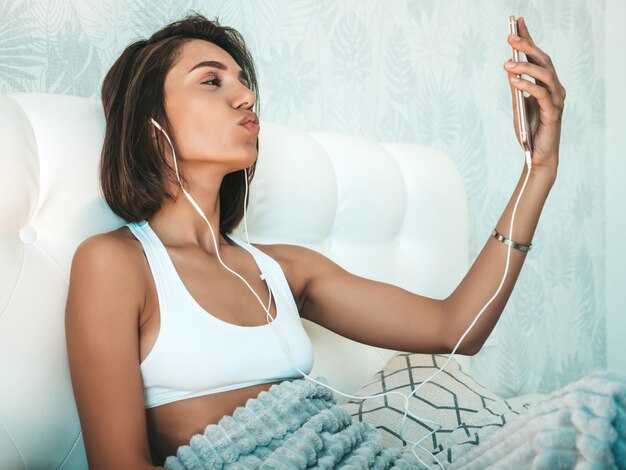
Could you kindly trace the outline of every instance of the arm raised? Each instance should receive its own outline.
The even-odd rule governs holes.
[[[341,335],[362,343],[394,350],[421,353],[450,353],[472,321],[496,290],[501,280],[507,255],[507,246],[489,236],[485,246],[460,284],[446,299],[439,300],[418,295],[397,286],[356,276],[316,251],[296,245],[281,245],[281,251],[292,260],[291,264],[305,287],[299,315]],[[500,292],[461,343],[456,353],[464,355],[474,355],[478,353],[495,326],[514,287],[526,255],[518,250],[511,250],[510,264],[506,280]],[[543,206],[555,180],[555,171],[534,168],[516,213],[515,240],[526,245],[531,241]],[[518,185],[497,225],[498,231],[507,237],[513,206],[528,170],[524,165]]]
[[[158,468],[152,465],[148,442],[142,384],[140,375],[138,331],[139,315],[144,303],[144,288],[136,253],[122,241],[106,233],[89,238],[80,244],[73,257],[65,316],[65,328],[68,358],[73,390],[78,412],[90,470]]]
[[[447,314],[450,320],[451,330],[455,331],[452,343],[453,347],[480,311],[494,295],[500,285],[506,264],[508,246],[489,235],[487,241],[466,275],[457,287],[445,301]],[[556,178],[554,172],[533,168],[516,211],[513,238],[509,231],[513,209],[524,182],[528,169],[524,166],[517,186],[496,226],[497,230],[506,237],[526,245],[531,243],[544,205]],[[499,293],[484,311],[462,342],[475,354],[480,350],[494,329],[506,305],[516,283],[528,253],[512,249],[506,278]]]
[[[368,279],[351,273],[316,251],[296,245],[283,245],[282,249],[292,261],[293,268],[304,281],[304,292],[300,316],[350,339],[373,346],[402,351],[420,353],[449,353],[451,349],[443,301],[418,295],[395,285]]]

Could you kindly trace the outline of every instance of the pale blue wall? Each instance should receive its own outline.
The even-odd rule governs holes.
[[[625,41],[623,34],[626,15],[626,0],[608,0],[605,13],[606,35],[605,48],[607,57],[606,64],[606,94],[607,98],[606,115],[606,223],[605,229],[606,247],[606,295],[608,368],[626,372],[626,242],[626,211],[624,205],[626,198],[626,152],[624,142],[626,127],[626,89],[625,85],[626,63],[623,59]]]
[[[168,2],[156,0],[0,1],[0,92],[44,91],[98,98],[100,83],[108,68],[129,42],[145,36],[193,8],[243,32],[258,66],[261,92],[261,118],[311,130],[320,129],[354,133],[378,140],[399,140],[431,145],[450,155],[461,170],[469,196],[471,226],[470,259],[474,259],[487,240],[518,180],[524,159],[513,132],[510,91],[502,65],[511,53],[506,40],[508,15],[524,16],[537,44],[551,56],[568,95],[563,123],[559,178],[547,202],[534,239],[535,247],[528,257],[515,290],[488,346],[499,354],[476,355],[471,364],[486,384],[504,396],[536,391],[547,392],[607,364],[605,273],[605,79],[604,48],[605,0],[355,1],[307,0],[245,1],[241,0]]]

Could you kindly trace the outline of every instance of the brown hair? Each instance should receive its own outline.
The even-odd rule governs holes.
[[[99,178],[104,198],[114,213],[129,222],[136,222],[147,218],[159,210],[166,198],[173,201],[178,197],[167,191],[165,182],[169,179],[178,186],[175,170],[166,160],[161,144],[163,139],[152,139],[151,134],[153,127],[149,121],[152,116],[168,132],[170,128],[164,107],[164,85],[166,74],[178,58],[183,44],[192,39],[201,39],[211,42],[228,52],[242,69],[251,89],[255,94],[255,108],[259,105],[257,80],[253,60],[240,33],[232,28],[220,25],[217,17],[212,21],[200,14],[195,12],[180,20],[169,24],[145,40],[139,40],[127,46],[105,76],[102,86],[101,97],[105,116],[106,126],[99,170]],[[220,234],[230,234],[243,218],[244,204],[248,204],[249,198],[245,201],[245,174],[243,169],[226,174],[220,187]],[[248,168],[248,185],[253,180],[257,161]],[[186,183],[181,172],[181,180]],[[258,156],[258,138],[256,146]]]

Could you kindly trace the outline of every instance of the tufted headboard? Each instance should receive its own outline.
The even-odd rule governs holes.
[[[110,231],[126,223],[111,212],[100,193],[97,172],[105,121],[99,101],[72,96],[36,93],[0,94],[0,469],[83,469],[87,466],[66,356],[64,314],[71,260],[79,243],[93,234]],[[247,223],[251,243],[287,243],[305,246],[320,252],[357,275],[397,285],[416,293],[440,299],[448,296],[468,271],[468,215],[463,183],[450,158],[431,148],[409,143],[376,142],[351,135],[328,132],[307,132],[263,120],[259,137],[259,159],[251,187]],[[333,387],[350,394],[382,367],[395,351],[363,345],[333,333],[307,320],[302,321],[314,344],[315,361],[312,376],[324,376]],[[242,222],[234,234],[245,240]],[[338,395],[339,404],[348,399]]]

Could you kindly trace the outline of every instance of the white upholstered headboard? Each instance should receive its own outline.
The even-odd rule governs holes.
[[[105,122],[99,101],[72,96],[34,93],[0,94],[0,469],[26,468],[67,469],[87,468],[66,357],[64,314],[70,266],[74,250],[82,240],[96,233],[110,231],[126,223],[112,213],[100,195],[97,172]],[[355,136],[328,132],[306,132],[262,120],[256,174],[250,188],[250,203],[247,220],[251,243],[293,243],[319,251],[355,274],[400,286],[412,292],[444,299],[461,280],[469,268],[467,203],[462,181],[450,159],[431,148],[408,143],[378,143]],[[394,352],[356,343],[303,319],[315,347],[314,375],[324,376],[333,387],[350,394],[382,366]],[[243,222],[234,233],[244,240]]]

